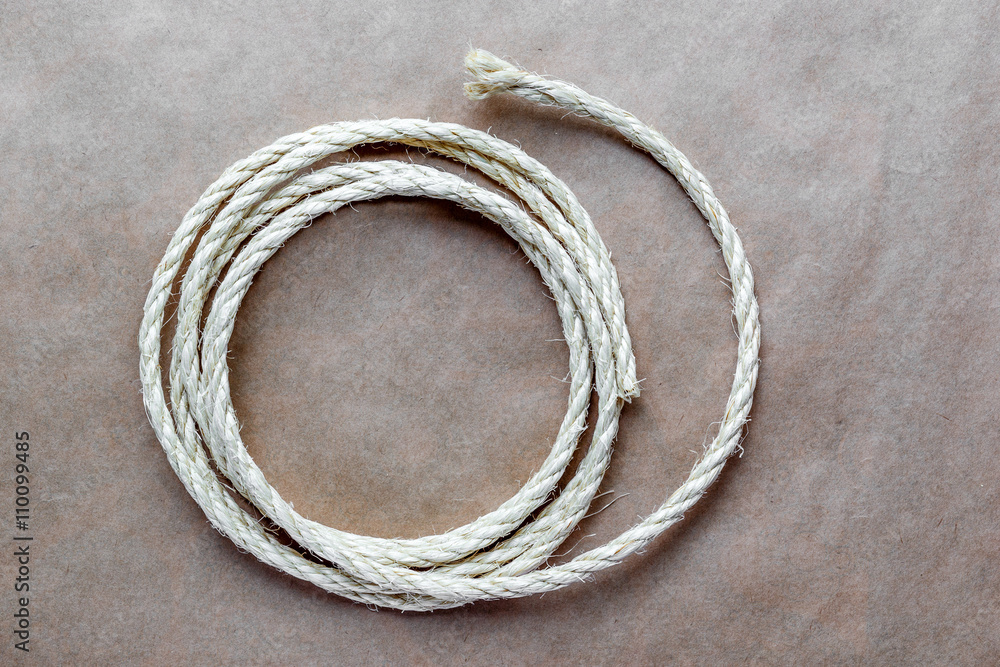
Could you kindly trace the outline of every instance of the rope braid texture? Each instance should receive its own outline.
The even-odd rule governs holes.
[[[571,85],[525,71],[478,49],[467,56],[466,67],[475,80],[465,85],[467,96],[476,100],[501,91],[585,116],[614,129],[649,154],[675,176],[707,220],[729,270],[739,347],[735,377],[718,434],[683,484],[657,510],[613,540],[559,565],[541,568],[585,515],[607,469],[623,403],[640,393],[617,273],[592,221],[571,191],[544,166],[508,142],[459,125],[407,119],[337,122],[285,137],[228,168],[184,217],[153,277],[139,336],[144,401],[151,424],[175,472],[214,526],[244,550],[285,572],[354,601],[403,610],[430,610],[460,606],[476,600],[519,597],[558,589],[619,562],[677,522],[713,482],[738,444],[750,410],[757,375],[760,334],[752,274],[737,233],[704,176],[662,135],[628,113]],[[268,482],[245,448],[231,400],[226,355],[238,308],[255,274],[288,238],[317,217],[351,203],[392,195],[429,197],[451,201],[495,221],[515,240],[538,269],[554,297],[570,352],[570,392],[568,409],[548,458],[519,492],[492,512],[447,533],[413,539],[387,539],[346,533],[302,517]],[[437,169],[395,161],[338,164],[309,172],[316,162],[361,144],[391,142],[422,148],[474,167],[518,196],[530,213],[505,197]],[[184,260],[198,241],[181,283],[166,398],[159,360],[164,311]],[[597,395],[598,407],[593,439],[573,478],[552,498],[584,431],[592,389]],[[239,505],[230,488],[248,500],[273,526]],[[279,539],[275,525],[295,541],[292,547]]]

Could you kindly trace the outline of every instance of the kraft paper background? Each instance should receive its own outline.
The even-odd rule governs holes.
[[[51,664],[993,664],[1000,662],[1000,464],[997,457],[1000,293],[998,222],[1000,15],[984,3],[802,3],[611,2],[5,3],[0,13],[0,510],[4,545],[0,562],[0,663]],[[618,500],[569,538],[570,555],[614,536],[658,505],[683,479],[722,412],[736,360],[723,261],[706,227],[674,181],[650,159],[590,122],[508,98],[471,103],[462,96],[462,57],[473,44],[614,101],[664,132],[705,172],[738,226],[757,279],[763,337],[761,373],[744,452],[682,523],[621,566],[554,594],[428,614],[373,612],[279,573],[241,552],[212,528],[170,469],[143,411],[136,335],[151,275],[182,215],[227,166],[281,136],[334,120],[399,116],[458,122],[518,143],[573,188],[596,222],[621,275],[644,394],[625,410],[606,489]],[[536,271],[497,227],[452,205],[390,198],[323,217],[291,240],[259,274],[238,317],[231,357],[234,398],[250,451],[277,488],[310,518],[368,534],[409,537],[446,530],[492,509],[512,494],[544,457],[565,411],[567,359],[555,310]],[[32,652],[13,651],[13,432],[29,431],[32,445]],[[361,151],[363,159],[408,155],[386,147]],[[458,172],[456,166],[409,151],[410,157]]]

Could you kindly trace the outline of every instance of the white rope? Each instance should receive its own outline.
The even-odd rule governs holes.
[[[719,243],[730,274],[739,343],[736,374],[718,434],[687,479],[654,513],[610,542],[559,565],[541,568],[585,515],[607,469],[623,403],[639,393],[618,276],[593,223],[572,192],[545,167],[509,143],[461,125],[402,119],[333,123],[283,138],[228,168],[184,217],[153,277],[139,336],[144,399],[149,419],[177,475],[216,528],[260,560],[329,591],[368,604],[407,610],[426,610],[458,606],[478,599],[509,598],[554,590],[621,561],[678,521],[717,477],[727,457],[737,448],[751,405],[758,367],[759,325],[751,272],[735,229],[705,179],[667,139],[626,112],[567,83],[545,79],[478,50],[467,55],[466,66],[475,79],[465,90],[475,100],[502,90],[542,104],[558,106],[612,127],[667,168],[693,199]],[[231,400],[226,355],[238,308],[257,270],[288,238],[318,216],[347,204],[391,195],[422,196],[452,201],[497,222],[521,247],[540,272],[555,299],[570,352],[570,393],[568,410],[547,460],[518,493],[496,510],[447,533],[413,539],[387,539],[346,533],[300,516],[267,481],[245,448]],[[316,162],[360,144],[390,142],[420,147],[474,167],[517,195],[531,213],[502,196],[438,169],[393,161],[338,164],[309,172]],[[182,277],[166,397],[159,362],[164,311],[183,261],[197,240],[193,257]],[[585,425],[592,389],[599,399],[593,439],[572,480],[553,498]],[[247,511],[229,494],[232,487],[267,519]],[[281,540],[277,527],[293,540],[294,547]]]

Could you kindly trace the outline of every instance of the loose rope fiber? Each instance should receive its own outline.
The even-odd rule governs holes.
[[[573,193],[544,166],[508,142],[460,125],[407,119],[331,123],[283,138],[228,168],[184,217],[153,277],[139,336],[144,401],[151,424],[176,474],[213,524],[240,548],[281,570],[353,601],[404,610],[429,610],[459,606],[476,600],[518,597],[554,590],[618,563],[677,522],[713,482],[738,445],[750,408],[757,375],[760,334],[752,274],[736,231],[703,175],[663,136],[628,113],[565,82],[544,79],[477,49],[467,56],[466,65],[475,80],[465,85],[467,95],[476,100],[501,91],[585,116],[614,129],[649,154],[675,176],[707,220],[729,270],[739,344],[735,377],[718,434],[683,484],[656,511],[618,537],[563,564],[542,567],[585,515],[607,469],[623,403],[640,393],[617,273],[595,226]],[[387,539],[348,533],[304,518],[269,484],[243,444],[230,393],[227,353],[238,309],[257,271],[292,235],[318,217],[348,204],[392,195],[430,197],[454,202],[496,222],[515,240],[538,269],[555,300],[571,355],[569,406],[549,456],[523,488],[494,511],[450,532],[413,539]],[[362,144],[392,142],[426,149],[477,169],[520,198],[524,206],[442,170],[394,161],[341,164],[310,170],[319,161]],[[197,242],[181,281],[168,382],[169,405],[159,364],[164,311],[181,267]],[[584,430],[592,391],[597,393],[597,418],[591,443],[570,482],[556,491]],[[230,490],[243,496],[260,514],[243,509]]]

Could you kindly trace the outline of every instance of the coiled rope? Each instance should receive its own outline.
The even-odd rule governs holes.
[[[459,606],[475,600],[516,597],[554,590],[618,563],[678,521],[714,481],[737,446],[750,409],[758,368],[759,326],[751,272],[737,233],[704,176],[663,136],[628,113],[571,85],[524,71],[479,49],[468,54],[465,65],[476,80],[466,85],[466,94],[475,100],[502,91],[591,118],[617,131],[673,173],[707,220],[729,270],[739,344],[735,378],[718,433],[685,482],[656,511],[612,541],[556,566],[542,567],[585,514],[607,468],[622,406],[639,392],[618,276],[594,225],[572,192],[544,166],[508,142],[459,125],[408,119],[337,122],[285,137],[228,168],[184,217],[153,277],[139,336],[144,403],[151,423],[176,474],[216,528],[262,561],[331,592],[367,604],[404,610],[427,610]],[[548,458],[519,492],[494,511],[450,532],[413,539],[388,539],[351,534],[304,518],[271,486],[245,449],[231,400],[226,356],[237,310],[257,270],[292,235],[320,215],[350,203],[392,195],[431,197],[451,201],[492,219],[514,238],[538,270],[554,297],[570,352],[569,407]],[[339,164],[308,172],[317,161],[361,144],[391,142],[419,147],[474,167],[518,196],[530,212],[500,195],[437,169],[394,161]],[[164,311],[183,262],[196,240],[197,246],[181,281],[166,399],[159,361]],[[573,478],[552,498],[585,429],[591,389],[597,392],[598,410],[592,441]],[[230,493],[231,486],[267,519],[245,510]],[[294,541],[292,547],[280,538],[276,526]],[[218,287],[201,325],[212,287]]]

